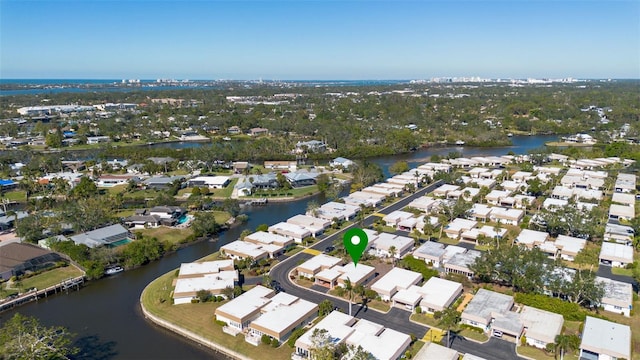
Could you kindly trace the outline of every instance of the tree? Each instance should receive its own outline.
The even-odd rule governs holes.
[[[392,267],[395,267],[396,260],[395,257],[396,253],[397,255],[397,250],[395,246],[391,245],[393,246],[389,247],[389,253],[392,260]]]
[[[29,317],[16,313],[13,317],[6,322],[0,330],[0,357],[7,359],[25,360],[52,359],[68,359],[70,355],[75,354],[80,350],[71,346],[72,342],[73,334],[63,327],[56,326],[52,327],[48,327],[41,325],[37,319],[33,317]]]
[[[196,292],[196,296],[201,303],[204,303],[210,300],[212,296],[212,294],[211,292],[207,290],[201,289]]]
[[[191,227],[195,236],[198,237],[205,237],[210,236],[217,233],[220,229],[220,225],[216,223],[215,217],[213,213],[209,212],[199,212],[195,214],[195,217],[191,224]]]
[[[450,347],[451,344],[450,339],[450,333],[451,329],[457,325],[461,318],[461,313],[450,307],[442,311],[438,311],[434,313],[434,318],[438,320],[438,326],[442,327],[447,330],[447,347]]]
[[[343,286],[345,290],[348,294],[349,306],[349,314],[351,317],[352,313],[352,302],[353,298],[354,288],[349,278],[347,277],[344,282],[344,286]]]
[[[315,217],[317,217],[319,210],[320,207],[317,201],[313,200],[312,200],[307,203],[306,212],[309,215]]]
[[[560,360],[563,360],[564,352],[570,352],[574,351],[578,349],[580,345],[580,338],[576,335],[557,335],[555,339],[554,349],[556,353],[560,352]]]
[[[268,224],[263,224],[265,223],[258,225],[256,228],[256,232],[261,232],[259,231],[267,232],[269,227]]]
[[[325,329],[316,328],[311,335],[310,342],[311,340],[311,346],[309,350],[309,356],[310,360],[334,360],[335,345],[332,343],[331,338],[327,330]]]
[[[327,315],[332,312],[334,308],[334,304],[329,300],[325,299],[318,305],[319,307],[319,316],[323,316]]]
[[[392,174],[400,174],[409,171],[409,166],[407,162],[408,161],[397,161],[389,167],[389,172]]]
[[[86,199],[95,195],[98,193],[97,187],[93,181],[87,177],[83,176],[78,184],[74,188],[72,192],[75,197],[82,198]]]

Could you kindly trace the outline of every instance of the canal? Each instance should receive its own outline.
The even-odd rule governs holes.
[[[215,241],[206,241],[193,244],[146,266],[94,282],[90,282],[82,289],[40,300],[0,314],[0,322],[4,322],[16,312],[36,317],[47,326],[60,325],[68,328],[77,335],[76,345],[82,350],[77,359],[224,359],[225,357],[146,321],[140,312],[139,297],[145,286],[160,275],[179,267],[181,263],[193,261],[218,250],[221,246],[237,239],[243,229],[254,229],[259,225],[265,223],[270,225],[304,212],[308,201],[314,200],[321,204],[325,201],[319,195],[307,199],[286,203],[272,203],[267,206],[247,208],[249,219],[247,223],[221,233]],[[513,137],[514,146],[497,148],[447,147],[423,149],[410,154],[370,159],[382,167],[388,177],[388,166],[399,160],[407,160],[412,167],[429,160],[430,155],[446,155],[454,150],[465,156],[502,155],[511,151],[516,154],[526,154],[529,150],[542,147],[546,141],[556,140],[555,136],[538,136],[534,137]]]

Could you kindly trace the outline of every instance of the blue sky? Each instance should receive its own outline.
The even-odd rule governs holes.
[[[200,79],[422,79],[447,76],[471,76],[513,78],[539,77],[610,78],[640,78],[640,1],[527,1],[523,0],[501,1],[336,1],[207,1],[99,0],[63,1],[0,0],[0,78],[40,78],[153,79],[157,78]]]

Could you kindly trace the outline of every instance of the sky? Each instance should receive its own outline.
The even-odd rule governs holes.
[[[0,79],[147,79],[320,80],[341,79],[345,80],[428,79],[435,77],[534,78],[640,78],[640,1],[517,0],[491,1],[370,0],[350,1],[328,0],[253,1],[177,0],[0,0]]]

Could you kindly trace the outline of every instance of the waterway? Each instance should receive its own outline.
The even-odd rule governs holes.
[[[246,208],[250,220],[246,224],[223,232],[216,241],[207,241],[194,244],[138,269],[127,271],[99,281],[89,283],[79,291],[49,297],[0,314],[0,323],[5,321],[16,312],[39,318],[42,323],[49,326],[60,325],[77,334],[77,345],[83,350],[78,359],[224,359],[225,357],[152,324],[142,317],[139,305],[139,297],[145,286],[160,275],[179,267],[181,263],[190,262],[216,251],[221,246],[237,239],[243,229],[254,229],[260,224],[273,224],[305,211],[307,203],[312,200],[322,204],[325,200],[318,195],[306,199],[288,203],[273,203],[263,207]],[[382,167],[387,175],[389,165],[398,160],[407,160],[412,167],[428,160],[432,154],[445,155],[452,151],[457,151],[465,156],[502,155],[510,151],[521,155],[532,149],[538,148],[557,137],[537,136],[533,137],[513,137],[514,145],[510,147],[492,148],[449,147],[422,149],[409,154],[371,159]]]

